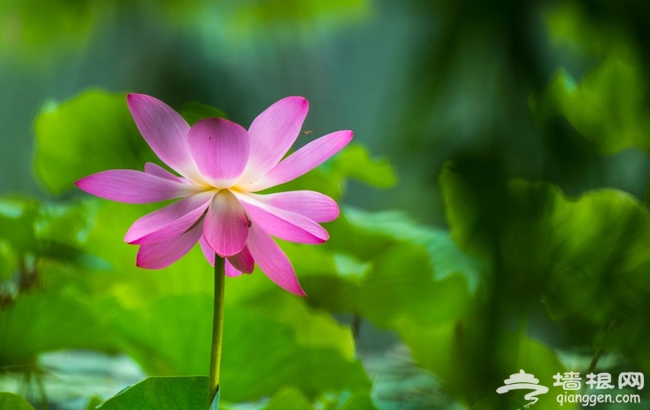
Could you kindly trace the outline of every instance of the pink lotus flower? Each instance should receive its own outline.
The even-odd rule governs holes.
[[[147,95],[129,94],[126,102],[142,135],[159,158],[180,176],[176,175],[153,163],[145,163],[144,172],[132,170],[111,170],[94,174],[77,181],[76,185],[88,193],[111,200],[128,203],[149,203],[178,198],[183,198],[135,221],[124,236],[127,243],[140,245],[136,265],[144,268],[160,269],[168,266],[186,254],[198,241],[208,261],[214,265],[215,253],[224,258],[226,275],[235,276],[253,271],[255,263],[274,282],[290,292],[304,296],[290,261],[271,236],[298,243],[315,244],[325,242],[329,237],[327,231],[318,224],[338,218],[339,210],[334,200],[315,191],[293,191],[263,195],[253,193],[293,180],[319,165],[343,148],[352,139],[353,131],[338,131],[315,140],[283,159],[299,134],[308,110],[308,101],[301,97],[287,97],[270,106],[255,119],[247,131],[239,125],[224,119],[214,118],[203,119],[190,127],[182,117],[163,102]]]

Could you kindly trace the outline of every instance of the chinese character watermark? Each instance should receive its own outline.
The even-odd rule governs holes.
[[[641,403],[641,396],[637,394],[613,394],[589,393],[588,390],[610,390],[616,388],[611,374],[606,372],[586,374],[583,389],[582,380],[579,372],[569,371],[555,374],[553,386],[561,386],[564,392],[555,397],[560,406],[566,403],[578,403],[584,406],[594,406],[601,403]],[[495,391],[500,394],[515,390],[532,390],[523,397],[530,402],[523,407],[527,408],[539,400],[538,396],[549,392],[549,388],[539,384],[539,380],[521,369],[518,374],[513,374],[503,382],[506,384]],[[644,388],[644,374],[639,372],[623,372],[618,375],[618,389],[630,388],[640,390]]]
[[[637,372],[628,372],[626,373],[620,373],[618,381],[618,385],[619,389],[628,386],[633,387],[631,388],[637,387],[638,391],[642,389],[644,385],[644,377],[643,373]]]
[[[553,386],[562,386],[564,390],[580,390],[581,386],[581,379],[578,372],[565,372],[563,376],[559,373],[558,373],[552,377],[557,381],[553,383]]]
[[[589,380],[585,382],[587,386],[591,389],[603,390],[604,389],[613,389],[616,387],[610,384],[612,380],[610,373],[600,373],[596,374],[590,373],[585,377]]]

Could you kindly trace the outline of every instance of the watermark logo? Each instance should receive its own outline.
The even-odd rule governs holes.
[[[530,402],[523,407],[526,408],[534,404],[539,400],[537,396],[548,392],[550,388],[539,384],[539,380],[532,375],[527,373],[523,370],[520,370],[520,372],[516,374],[512,374],[508,379],[504,380],[505,385],[496,390],[497,393],[502,394],[512,390],[518,390],[522,389],[529,390],[534,390],[523,397]]]
[[[555,382],[551,386],[561,387],[564,392],[557,396],[556,400],[561,406],[565,403],[579,403],[583,406],[594,406],[600,403],[640,403],[640,394],[615,394],[595,392],[599,390],[622,389],[626,388],[640,390],[644,387],[644,374],[639,372],[624,372],[619,374],[617,386],[613,384],[612,375],[606,372],[595,374],[591,372],[586,375],[585,382],[578,372],[571,371],[554,375]],[[549,392],[549,387],[538,384],[540,380],[520,369],[520,372],[512,375],[504,381],[505,385],[498,388],[495,392],[502,394],[510,391],[523,389],[532,391],[523,397],[530,402],[523,407],[526,408],[534,404],[539,400],[538,396]]]

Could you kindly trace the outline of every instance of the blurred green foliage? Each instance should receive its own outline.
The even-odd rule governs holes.
[[[3,409],[12,410],[35,410],[24,398],[17,395],[11,394],[13,393],[0,392],[0,404]]]
[[[88,44],[92,32],[102,22],[102,17],[107,10],[104,4],[86,0],[78,1],[57,0],[50,2],[43,2],[39,0],[33,0],[21,1],[11,0],[0,3],[0,25],[1,29],[0,42],[0,55],[6,55],[12,58],[24,58],[39,63],[55,57],[59,53],[82,48]]]
[[[190,400],[205,381],[211,324],[211,270],[197,249],[166,270],[148,271],[134,267],[136,248],[121,241],[131,222],[159,206],[119,204],[83,197],[73,189],[73,181],[94,172],[116,168],[141,169],[145,161],[157,161],[134,127],[121,90],[147,91],[173,104],[190,123],[210,115],[249,119],[278,94],[301,94],[332,108],[305,125],[317,135],[345,127],[355,130],[355,143],[331,161],[281,189],[313,189],[347,202],[339,219],[327,225],[332,239],[319,247],[282,243],[309,297],[301,300],[281,291],[259,272],[227,280],[222,407],[266,409],[511,409],[528,404],[521,394],[496,395],[505,378],[523,368],[552,389],[534,408],[555,410],[553,374],[564,372],[650,372],[650,354],[644,344],[650,335],[650,218],[647,205],[650,182],[648,169],[650,6],[646,2],[573,0],[560,2],[478,1],[244,1],[218,5],[204,0],[180,1],[89,2],[13,0],[0,4],[0,67],[54,66],[71,73],[107,64],[111,82],[92,76],[52,93],[60,102],[38,93],[39,109],[33,124],[33,177],[44,192],[39,200],[19,194],[0,197],[0,382],[10,381],[36,405],[45,399],[39,390],[48,376],[39,359],[44,353],[66,349],[88,349],[129,355],[151,377],[105,402],[102,408],[142,408],[141,397],[184,397]],[[400,366],[372,368],[373,356],[388,357],[394,343],[409,351]],[[32,409],[21,396],[0,392],[0,408]],[[91,409],[100,401],[90,393],[82,393]],[[331,122],[347,116],[351,121],[333,128]],[[91,56],[77,63],[74,56],[83,52]]]
[[[606,60],[597,68],[586,75],[578,85],[568,72],[560,72],[540,97],[531,97],[531,106],[540,121],[545,121],[555,116],[563,116],[577,132],[592,141],[601,153],[614,155],[624,149],[635,147],[646,151],[650,150],[650,138],[648,134],[650,127],[650,116],[647,101],[647,85],[639,65],[630,63],[612,56]]]

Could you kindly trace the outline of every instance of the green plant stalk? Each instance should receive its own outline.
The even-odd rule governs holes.
[[[596,351],[585,374],[593,373],[596,369],[599,360],[601,356],[605,350],[602,346],[596,350]],[[612,330],[615,326],[617,320],[611,320],[608,325],[604,332],[604,336],[607,336]]]
[[[221,356],[223,336],[224,306],[225,270],[225,260],[217,255],[215,255],[214,274],[214,303],[213,326],[213,331],[211,349],[210,371],[209,380],[209,405],[211,405],[219,390],[220,386],[220,372]]]

